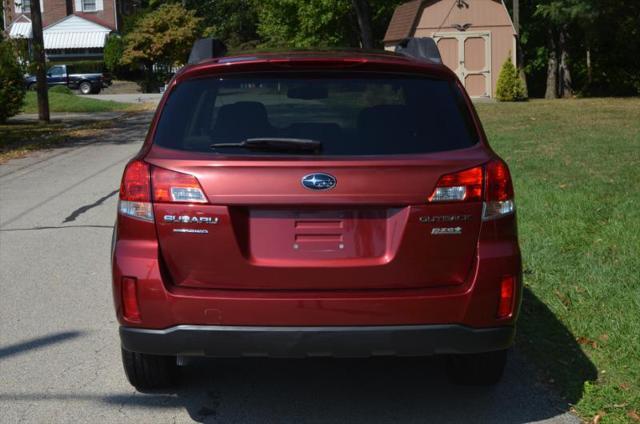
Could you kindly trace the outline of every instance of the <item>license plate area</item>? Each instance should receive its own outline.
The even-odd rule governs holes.
[[[376,208],[374,209],[334,209],[312,210],[302,209],[298,210],[282,209],[250,209],[249,214],[249,249],[251,258],[258,261],[303,261],[365,259],[380,259],[388,253],[388,231],[389,209]]]

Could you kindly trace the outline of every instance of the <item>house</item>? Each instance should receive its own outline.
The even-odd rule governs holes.
[[[119,29],[117,0],[39,0],[43,19],[43,33],[45,53],[49,60],[60,60],[97,59],[102,58],[105,44],[108,34]],[[32,39],[31,17],[31,5],[34,0],[3,0],[5,25],[9,36],[13,38]]]
[[[500,69],[509,55],[516,64],[516,50],[517,34],[510,16],[502,0],[413,0],[397,7],[389,25],[384,40],[385,48],[392,51],[402,39],[409,37],[433,37],[436,41],[445,65],[456,73],[472,97],[494,97]]]

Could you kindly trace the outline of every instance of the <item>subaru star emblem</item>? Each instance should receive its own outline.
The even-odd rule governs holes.
[[[334,188],[337,182],[335,177],[328,174],[322,173],[315,173],[304,176],[301,181],[302,184],[305,188],[313,190],[328,190]]]

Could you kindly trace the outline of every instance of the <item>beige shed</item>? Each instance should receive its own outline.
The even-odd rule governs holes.
[[[497,80],[502,65],[509,55],[516,64],[516,32],[512,21],[503,0],[414,0],[397,7],[391,20],[384,39],[385,49],[392,50],[405,37],[433,37],[437,42],[444,63],[456,73],[472,97],[494,97]]]

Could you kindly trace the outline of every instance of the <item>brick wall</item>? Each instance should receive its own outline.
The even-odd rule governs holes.
[[[83,12],[81,8],[77,8],[79,2],[81,1],[73,0],[74,8],[74,12],[78,15],[115,29],[117,28],[115,13],[115,0],[103,0],[103,10],[94,12]]]
[[[72,0],[70,2],[73,12],[88,19],[115,29],[117,27],[115,13],[115,4],[116,0],[103,0],[103,10],[94,12],[83,12],[77,5],[80,1]],[[67,16],[67,0],[43,0],[43,28],[55,23]],[[15,2],[21,3],[21,0],[2,0],[5,6],[5,10],[8,12],[6,17],[8,25],[22,15],[22,13],[16,13]],[[30,18],[30,14],[26,13],[25,15]]]
[[[66,0],[44,0],[43,27],[46,27],[58,21],[67,16]]]

